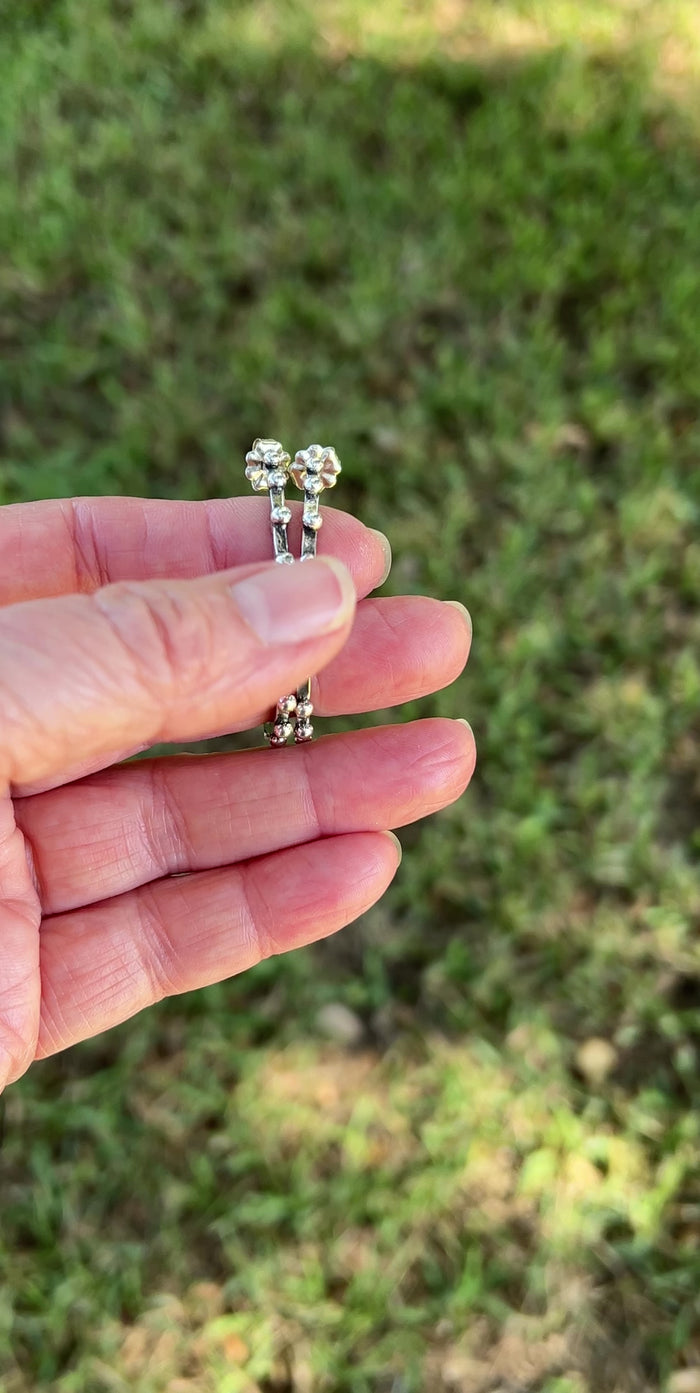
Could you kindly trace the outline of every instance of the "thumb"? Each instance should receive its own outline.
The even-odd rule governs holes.
[[[21,792],[67,779],[158,742],[200,739],[212,730],[239,727],[330,660],[347,639],[354,612],[355,592],[349,572],[334,558],[323,557],[292,566],[250,566],[191,580],[159,580],[111,584],[93,593],[30,601],[0,609],[0,780]]]

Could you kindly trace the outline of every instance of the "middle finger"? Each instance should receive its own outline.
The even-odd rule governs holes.
[[[462,606],[422,596],[401,596],[362,600],[358,606],[351,634],[342,650],[313,681],[312,694],[315,716],[338,716],[381,710],[416,700],[446,687],[460,675],[468,658],[471,641],[471,626]],[[244,727],[240,725],[202,732],[198,739],[208,739],[260,724],[269,719],[270,711],[261,709]]]
[[[31,849],[44,914],[55,914],[117,895],[164,876],[226,865],[324,836],[397,827],[434,812],[462,794],[472,772],[475,755],[472,734],[461,721],[430,719],[403,726],[374,728],[328,738],[319,743],[271,753],[265,750],[206,756],[176,756],[134,763],[16,802],[17,822]]]
[[[461,606],[422,596],[404,596],[364,600],[358,605],[351,633],[341,653],[314,679],[311,693],[316,716],[330,716],[385,709],[411,701],[448,686],[462,671],[470,650],[471,626]],[[270,708],[253,713],[244,723],[230,721],[214,729],[204,725],[190,737],[194,741],[209,739],[260,725],[270,717]],[[71,770],[72,780],[84,779],[104,765],[93,760]],[[24,786],[16,790],[17,797],[36,795],[53,786],[55,781]],[[114,760],[125,760],[149,747],[140,745],[119,751]]]

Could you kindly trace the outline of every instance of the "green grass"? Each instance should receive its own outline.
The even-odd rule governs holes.
[[[468,676],[407,713],[469,715],[481,758],[471,791],[456,808],[406,833],[401,874],[383,904],[339,938],[148,1014],[35,1070],[7,1094],[2,1170],[0,1365],[3,1393],[254,1393],[657,1393],[673,1370],[700,1362],[699,1006],[700,710],[700,158],[697,111],[685,106],[700,59],[695,9],[685,4],[369,5],[90,0],[33,3],[0,10],[4,81],[0,106],[0,501],[86,492],[202,497],[242,491],[241,456],[255,433],[334,441],[344,462],[342,503],[391,536],[396,560],[389,588],[461,598],[473,613],[476,637]],[[365,1022],[365,1045],[351,1053],[319,1034],[318,1010],[341,1000]],[[597,1035],[614,1046],[613,1068],[596,1081],[579,1049]]]

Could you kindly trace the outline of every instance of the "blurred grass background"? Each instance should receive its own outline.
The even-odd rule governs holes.
[[[7,1095],[2,1174],[0,1369],[3,1393],[316,1393],[692,1393],[700,1387],[700,1174],[698,1169],[700,544],[700,13],[684,0],[382,0],[26,0],[0,7],[3,77],[0,98],[0,502],[88,492],[200,497],[243,492],[241,456],[255,434],[334,441],[346,467],[337,501],[390,535],[396,559],[388,589],[462,598],[475,616],[475,645],[468,675],[407,714],[468,714],[476,730],[481,765],[462,804],[404,835],[405,862],[387,900],[339,938],[148,1014],[35,1070]]]

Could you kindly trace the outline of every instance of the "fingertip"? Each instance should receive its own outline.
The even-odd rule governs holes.
[[[340,559],[331,555],[317,557],[318,562],[327,565],[336,577],[340,588],[341,598],[341,609],[347,622],[354,611],[357,598],[355,584],[349,567]]]
[[[365,524],[353,515],[334,507],[325,506],[323,510],[324,516],[324,526],[319,536],[319,554],[339,556],[346,564],[353,578],[358,597],[363,598],[383,584],[388,576],[391,564],[391,548],[388,540],[382,532]]]
[[[471,778],[477,763],[477,749],[476,742],[473,730],[469,722],[466,718],[455,718],[454,725],[461,726],[466,735],[466,740],[467,776],[465,788]]]
[[[383,532],[378,529],[373,528],[369,528],[368,531],[376,541],[383,558],[383,570],[380,579],[377,580],[375,588],[381,587],[387,580],[391,570],[392,562],[392,551],[390,541]]]
[[[461,601],[451,599],[443,602],[458,612],[461,616],[468,632],[470,641],[473,633],[473,627],[471,615],[468,609]]]
[[[381,898],[393,880],[399,864],[396,838],[384,831],[363,831],[332,835],[275,853],[275,871],[285,888],[274,923],[275,952],[279,952],[301,947],[329,936],[357,920]],[[263,857],[253,864],[255,876],[271,858]],[[266,895],[266,912],[270,912],[269,899]]]
[[[458,653],[462,668],[466,664],[471,650],[473,635],[473,630],[471,616],[465,605],[460,601],[448,600],[442,602],[442,611],[444,616],[446,612],[451,612],[452,620],[452,641],[455,657]]]
[[[461,726],[466,730],[468,739],[468,746],[476,758],[476,742],[472,726],[466,718],[455,718],[455,724]]]
[[[444,601],[432,600],[436,620],[434,634],[434,644],[439,649],[444,678],[439,685],[446,686],[458,678],[463,671],[470,656],[472,641],[472,627],[469,613],[461,602],[448,600]]]
[[[392,845],[397,858],[396,865],[397,871],[403,856],[403,849],[398,837],[392,830],[386,830],[381,835],[388,839]]]
[[[423,739],[422,766],[422,782],[425,792],[431,787],[440,800],[435,809],[455,800],[463,794],[471,779],[476,763],[476,747],[472,728],[465,718],[445,718],[437,717],[414,723],[407,728]]]
[[[246,574],[241,581],[234,571],[232,581],[227,588],[235,604],[236,612],[263,647],[309,642],[321,636],[334,633],[348,626],[354,612],[356,596],[353,580],[346,566],[333,555],[309,559],[307,564],[280,567],[273,563],[252,575]]]

